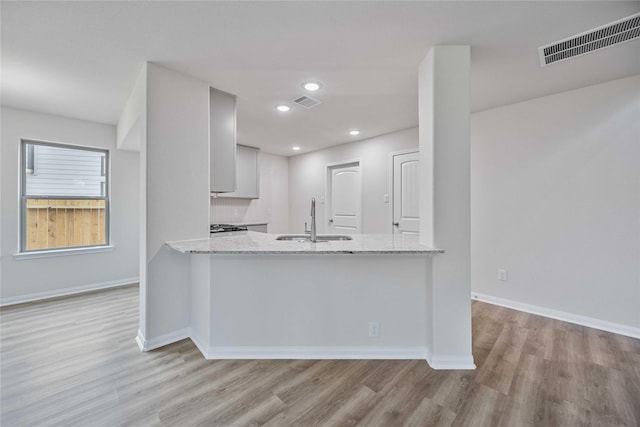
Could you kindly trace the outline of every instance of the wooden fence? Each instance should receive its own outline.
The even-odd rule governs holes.
[[[66,247],[98,245],[105,244],[105,200],[66,200],[44,199],[28,199],[26,214],[26,250],[33,250]]]

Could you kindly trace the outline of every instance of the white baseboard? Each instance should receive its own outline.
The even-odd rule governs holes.
[[[473,356],[434,356],[429,353],[426,359],[431,368],[435,370],[475,370],[476,366],[473,359]]]
[[[201,344],[196,344],[206,359],[400,359],[404,360],[426,359],[426,348],[418,346],[414,347],[370,347],[332,346],[257,346],[211,347],[202,351]]]
[[[146,351],[189,337],[206,359],[210,360],[231,359],[398,359],[403,360],[426,359],[427,349],[421,346],[409,347],[376,347],[326,346],[243,346],[221,347],[207,347],[201,339],[191,330],[187,328],[179,331],[156,338],[147,342],[139,330],[136,340],[141,350]]]
[[[472,299],[517,310],[579,325],[601,330],[631,337],[640,339],[640,328],[615,323],[589,317],[547,308],[496,297],[475,293],[471,293]]]
[[[168,334],[153,340],[156,344],[163,343],[152,348],[156,348],[185,338],[185,334],[190,333],[190,338],[205,358],[209,360],[234,359],[306,359],[319,360],[334,359],[353,360],[357,359],[374,360],[410,360],[423,359],[434,369],[457,369],[472,370],[476,368],[472,356],[432,356],[426,347],[421,346],[401,347],[308,346],[255,346],[207,347],[201,339],[192,331],[186,329],[173,334]],[[139,331],[136,339],[141,350],[144,351],[152,349]]]
[[[137,335],[135,339],[140,351],[147,351],[147,343],[145,338],[140,329],[138,331]]]
[[[200,338],[200,337],[196,335],[192,328],[190,338],[192,341],[194,343],[205,359],[209,359],[207,356],[208,350],[207,352],[207,347]]]
[[[148,351],[153,350],[157,348],[165,346],[190,337],[191,333],[191,328],[186,328],[166,334],[147,340],[142,333],[139,329],[136,337],[136,341],[141,351]]]
[[[139,282],[139,277],[133,277],[124,279],[97,283],[77,287],[60,289],[50,291],[35,293],[13,297],[0,298],[0,307],[2,307],[24,303],[43,300],[47,299],[73,295],[98,290],[131,285]]]

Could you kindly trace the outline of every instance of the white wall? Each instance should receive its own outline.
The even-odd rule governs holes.
[[[2,107],[1,176],[1,227],[0,258],[2,276],[0,294],[3,304],[107,285],[135,282],[138,277],[138,232],[139,228],[138,215],[139,191],[138,186],[139,154],[116,149],[116,130],[114,126]],[[97,147],[110,150],[111,160],[111,240],[115,248],[110,252],[63,256],[47,258],[17,260],[12,256],[18,252],[19,232],[19,148],[21,138]]]
[[[325,193],[326,168],[327,164],[345,161],[360,160],[362,190],[362,233],[389,233],[391,229],[391,212],[389,203],[384,203],[384,194],[390,194],[390,153],[411,148],[418,149],[418,128],[413,128],[359,141],[345,144],[289,158],[289,233],[299,233],[303,231],[304,223],[310,221],[310,203],[313,196],[319,201]],[[318,232],[324,232],[326,223],[323,205],[319,205],[317,211],[317,220]]]
[[[640,75],[474,114],[472,118],[471,192],[472,202],[472,292],[521,304],[526,304],[635,328],[640,326]],[[508,269],[508,282],[497,281],[497,269]]]
[[[269,233],[275,233],[279,234],[288,232],[289,201],[288,192],[288,158],[281,156],[259,152],[260,198],[255,200],[228,198],[211,198],[210,223],[257,222],[265,222],[269,224],[268,229]]]
[[[141,296],[141,316],[139,342],[144,349],[154,347],[154,342],[162,341],[168,335],[175,337],[190,325],[189,258],[164,246],[167,241],[209,238],[209,143],[208,139],[209,113],[209,84],[148,62],[147,75],[146,138],[141,141],[142,175],[143,188],[142,193],[145,216],[143,220],[141,237],[146,244],[142,251]]]

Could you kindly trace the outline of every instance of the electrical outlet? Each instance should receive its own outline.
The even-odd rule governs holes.
[[[379,335],[379,323],[377,322],[369,322],[369,337],[378,337]]]
[[[383,203],[389,203],[389,196],[388,194],[384,194],[383,197]]]
[[[498,271],[498,280],[503,281],[507,281],[508,279],[508,275],[506,270],[500,269]]]

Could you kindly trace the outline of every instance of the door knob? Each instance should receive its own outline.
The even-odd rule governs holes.
[[[335,221],[333,219],[329,219],[329,223],[333,223]]]
[[[394,222],[393,225],[395,226],[399,226],[399,222]]]

